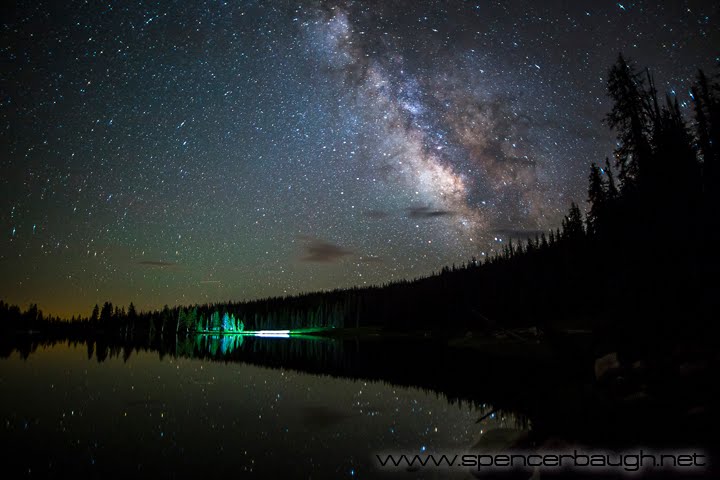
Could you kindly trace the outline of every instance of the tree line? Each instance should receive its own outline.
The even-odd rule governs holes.
[[[605,123],[618,134],[613,158],[590,164],[586,213],[573,201],[559,228],[525,239],[510,239],[499,253],[482,261],[473,258],[459,266],[446,267],[428,277],[397,281],[385,285],[218,304],[168,307],[139,313],[131,303],[126,310],[108,303],[95,307],[89,316],[67,320],[43,316],[35,305],[24,311],[1,302],[2,328],[63,331],[106,330],[124,338],[147,335],[150,339],[204,331],[229,331],[323,327],[330,328],[380,326],[390,329],[434,331],[438,333],[505,328],[535,325],[549,332],[566,328],[610,329],[620,335],[684,333],[701,333],[717,327],[711,319],[720,305],[718,279],[720,123],[720,82],[700,71],[690,91],[693,112],[689,120],[675,95],[660,99],[650,70],[639,70],[621,55],[610,69],[607,88],[613,104]]]

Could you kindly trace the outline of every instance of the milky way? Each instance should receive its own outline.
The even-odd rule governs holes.
[[[715,2],[591,2],[347,2],[159,2],[144,7],[127,2],[57,5],[23,1],[2,21],[0,204],[0,298],[23,305],[34,302],[53,314],[86,314],[94,303],[106,300],[148,308],[169,304],[238,300],[355,285],[366,285],[429,274],[445,265],[492,254],[504,241],[557,227],[572,200],[584,205],[588,165],[612,154],[614,136],[601,121],[610,106],[605,94],[606,73],[619,51],[654,70],[657,84],[690,111],[688,89],[697,68],[712,69],[720,54]]]

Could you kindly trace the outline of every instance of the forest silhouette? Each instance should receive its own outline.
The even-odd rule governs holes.
[[[717,337],[717,315],[720,292],[718,269],[720,126],[720,82],[700,71],[692,88],[692,118],[686,118],[675,96],[660,99],[650,70],[639,71],[621,55],[609,71],[608,92],[613,104],[605,123],[618,134],[614,158],[590,165],[586,215],[577,203],[573,203],[559,228],[523,241],[508,242],[500,253],[481,262],[474,257],[464,264],[446,267],[429,277],[393,282],[385,285],[227,303],[168,307],[154,311],[138,312],[131,303],[126,310],[108,302],[93,309],[89,317],[58,318],[46,316],[33,304],[26,311],[0,301],[0,329],[7,333],[32,330],[71,338],[89,332],[104,332],[120,339],[166,337],[195,332],[269,329],[381,327],[389,331],[421,331],[447,337],[471,331],[491,333],[500,329],[536,327],[550,339],[570,330],[587,329],[607,343],[633,344],[634,350],[657,348],[668,341],[714,342]]]

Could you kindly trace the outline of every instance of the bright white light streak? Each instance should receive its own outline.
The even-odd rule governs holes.
[[[263,337],[284,338],[289,338],[290,330],[261,330],[254,333],[255,336]]]

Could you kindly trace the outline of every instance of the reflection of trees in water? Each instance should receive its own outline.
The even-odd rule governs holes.
[[[470,405],[478,411],[478,419],[491,411],[491,407],[479,407],[484,403],[493,406],[500,417],[511,418],[511,412],[526,412],[537,427],[535,416],[547,408],[542,393],[553,388],[547,377],[548,372],[553,372],[554,378],[564,378],[555,367],[541,360],[528,363],[527,359],[497,358],[487,357],[474,350],[450,348],[444,343],[430,339],[356,340],[298,336],[287,338],[267,338],[251,336],[210,334],[165,336],[163,341],[159,335],[148,338],[148,333],[131,338],[109,335],[79,336],[71,338],[37,335],[0,339],[0,352],[18,352],[23,359],[39,348],[60,344],[87,349],[88,358],[101,362],[114,359],[129,360],[136,352],[155,353],[160,361],[166,356],[227,363],[231,362],[362,381],[381,381],[396,386],[412,387],[444,397],[452,405]],[[481,428],[497,419],[489,418],[480,422]]]
[[[242,347],[244,340],[244,336],[240,335],[227,335],[199,334],[192,336],[187,336],[176,339],[176,353],[178,356],[193,357],[200,356],[197,354],[208,353],[212,356],[224,356],[230,354]]]
[[[276,360],[287,362],[302,360],[310,361],[314,363],[342,362],[342,341],[309,337],[277,338],[250,337],[238,335],[198,334],[176,338],[175,355],[196,358],[210,358],[230,361],[235,360],[245,361],[252,357],[272,358]]]

